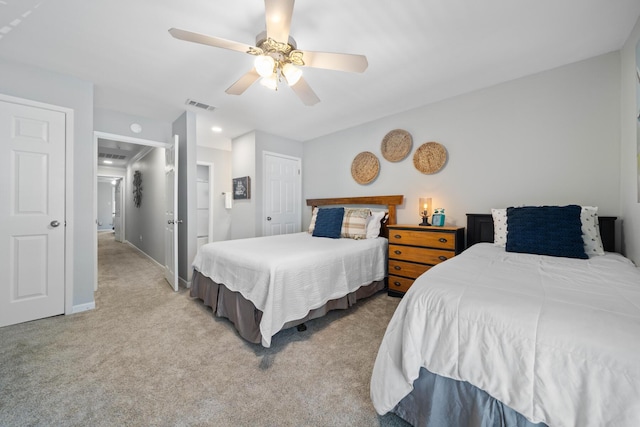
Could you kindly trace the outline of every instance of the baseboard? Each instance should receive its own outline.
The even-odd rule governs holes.
[[[179,276],[179,281],[181,285],[188,289],[191,287],[191,281],[187,281],[180,277]]]
[[[71,314],[74,314],[86,311],[95,309],[95,301],[92,302],[83,304],[81,304],[72,306],[72,310]]]
[[[141,249],[127,240],[124,241],[124,242],[139,252],[147,257],[147,258],[160,267],[164,269],[166,267],[165,266],[161,264]]]

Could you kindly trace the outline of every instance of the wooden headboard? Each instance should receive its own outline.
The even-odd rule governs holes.
[[[494,238],[493,218],[491,214],[467,214],[467,238],[466,247],[469,247],[476,243],[483,242],[493,242]],[[615,222],[618,217],[604,216],[598,216],[600,232],[604,250],[608,252],[615,252]]]
[[[388,217],[386,223],[383,224],[384,229],[380,231],[383,236],[388,237],[388,231],[385,225],[397,223],[397,217],[396,206],[403,204],[404,195],[391,195],[389,196],[370,196],[350,197],[334,198],[312,199],[307,199],[306,204],[312,207],[312,209],[318,206],[337,205],[356,205],[379,206],[386,206],[388,213]]]

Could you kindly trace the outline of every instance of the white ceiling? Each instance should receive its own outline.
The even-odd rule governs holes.
[[[260,0],[108,0],[0,0],[0,58],[30,64],[76,77],[95,83],[95,107],[172,122],[186,109],[185,100],[191,99],[217,107],[214,112],[201,115],[209,123],[223,127],[222,137],[233,138],[254,129],[303,141],[425,104],[619,49],[627,38],[640,14],[640,0],[360,0],[299,0],[295,6],[290,33],[302,50],[366,54],[370,67],[362,74],[305,68],[305,78],[322,101],[313,107],[305,107],[287,86],[274,93],[256,83],[240,96],[228,95],[223,91],[252,67],[252,55],[172,39],[167,30],[174,27],[254,45],[256,35],[264,29],[264,2]]]

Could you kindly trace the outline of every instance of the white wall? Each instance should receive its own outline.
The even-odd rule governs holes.
[[[115,111],[103,109],[95,109],[94,114],[94,130],[96,131],[160,142],[171,143],[171,123],[154,120],[147,118],[127,114]],[[134,133],[130,128],[132,123],[137,123],[141,125],[142,129],[141,133]]]
[[[109,182],[97,182],[97,189],[98,193],[97,202],[97,209],[98,219],[97,230],[111,230],[113,226],[113,185]]]
[[[278,136],[259,131],[254,131],[241,136],[232,141],[232,174],[233,178],[249,176],[251,180],[251,200],[234,200],[232,216],[232,226],[231,239],[261,236],[263,234],[262,225],[264,214],[264,181],[263,155],[265,151],[295,157],[302,158],[304,152],[303,143]]]
[[[265,184],[264,181],[264,152],[270,152],[302,159],[304,152],[303,142],[292,140],[262,132],[256,132],[255,163],[255,178],[253,181],[253,187],[254,191],[252,197],[254,198],[255,212],[256,236],[260,236],[264,235],[264,231],[263,226],[265,222],[264,205]]]
[[[435,207],[446,208],[447,223],[465,226],[467,213],[489,213],[491,208],[525,204],[579,204],[599,206],[601,215],[620,215],[620,53],[616,52],[453,98],[310,141],[304,144],[303,177],[303,197],[308,198],[368,195],[404,194],[406,203],[397,210],[399,223],[418,224],[418,197],[431,197]],[[412,155],[423,142],[435,141],[445,145],[449,159],[441,172],[425,176],[413,167]],[[381,155],[380,144],[386,133],[395,128],[405,129],[413,135],[413,148],[408,158],[396,163],[387,162]],[[361,151],[372,151],[380,160],[380,174],[372,183],[363,186],[356,183],[350,175],[351,161]],[[310,209],[304,209],[303,225],[310,220]]]
[[[73,109],[74,113],[73,144],[73,188],[67,189],[73,193],[74,204],[73,211],[73,306],[84,306],[94,303],[94,282],[95,272],[93,259],[92,240],[86,237],[96,232],[93,202],[94,183],[93,138],[93,84],[76,78],[47,71],[39,68],[13,63],[0,59],[0,93]]]
[[[197,204],[196,195],[197,175],[196,118],[193,112],[187,111],[172,123],[172,133],[179,136],[178,201],[178,216],[183,222],[178,225],[178,258],[179,276],[184,283],[189,284],[192,276],[191,264],[197,251]]]
[[[165,148],[154,148],[142,158],[132,164],[127,170],[126,186],[124,195],[126,212],[125,231],[125,239],[163,266],[165,261],[165,191]],[[140,171],[142,179],[142,195],[140,207],[136,207],[133,201],[133,176],[135,171]]]
[[[251,187],[250,192],[251,198],[247,200],[233,200],[231,227],[231,238],[236,239],[256,236],[256,210],[255,198],[256,188],[255,184],[256,174],[256,132],[250,132],[233,140],[232,145],[233,149],[232,154],[232,178],[236,178],[245,176],[249,176],[251,181]]]
[[[213,206],[211,213],[213,220],[212,241],[230,240],[231,236],[231,220],[233,209],[225,209],[223,193],[232,191],[231,160],[232,154],[230,150],[224,150],[206,147],[197,145],[197,161],[211,163],[213,167],[214,174],[213,179],[213,187],[214,191],[211,195]]]
[[[621,181],[620,191],[623,235],[622,248],[625,254],[638,265],[640,265],[640,206],[638,198],[640,191],[638,187],[640,183],[638,176],[640,165],[640,123],[637,118],[640,107],[636,101],[636,93],[638,82],[636,74],[636,47],[640,40],[640,21],[639,19],[621,51],[621,147],[620,167]]]

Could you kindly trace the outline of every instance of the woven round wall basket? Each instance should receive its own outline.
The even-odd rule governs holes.
[[[412,137],[410,133],[405,130],[399,129],[394,129],[386,134],[381,143],[381,151],[384,158],[389,161],[396,162],[403,160],[409,153],[412,147]]]
[[[444,146],[436,142],[428,142],[421,145],[414,154],[413,160],[415,168],[423,174],[433,174],[439,171],[444,165],[447,159],[447,152]]]
[[[378,176],[380,164],[378,158],[371,152],[366,151],[358,154],[354,159],[351,166],[351,174],[355,181],[360,184],[367,184],[373,181]]]

